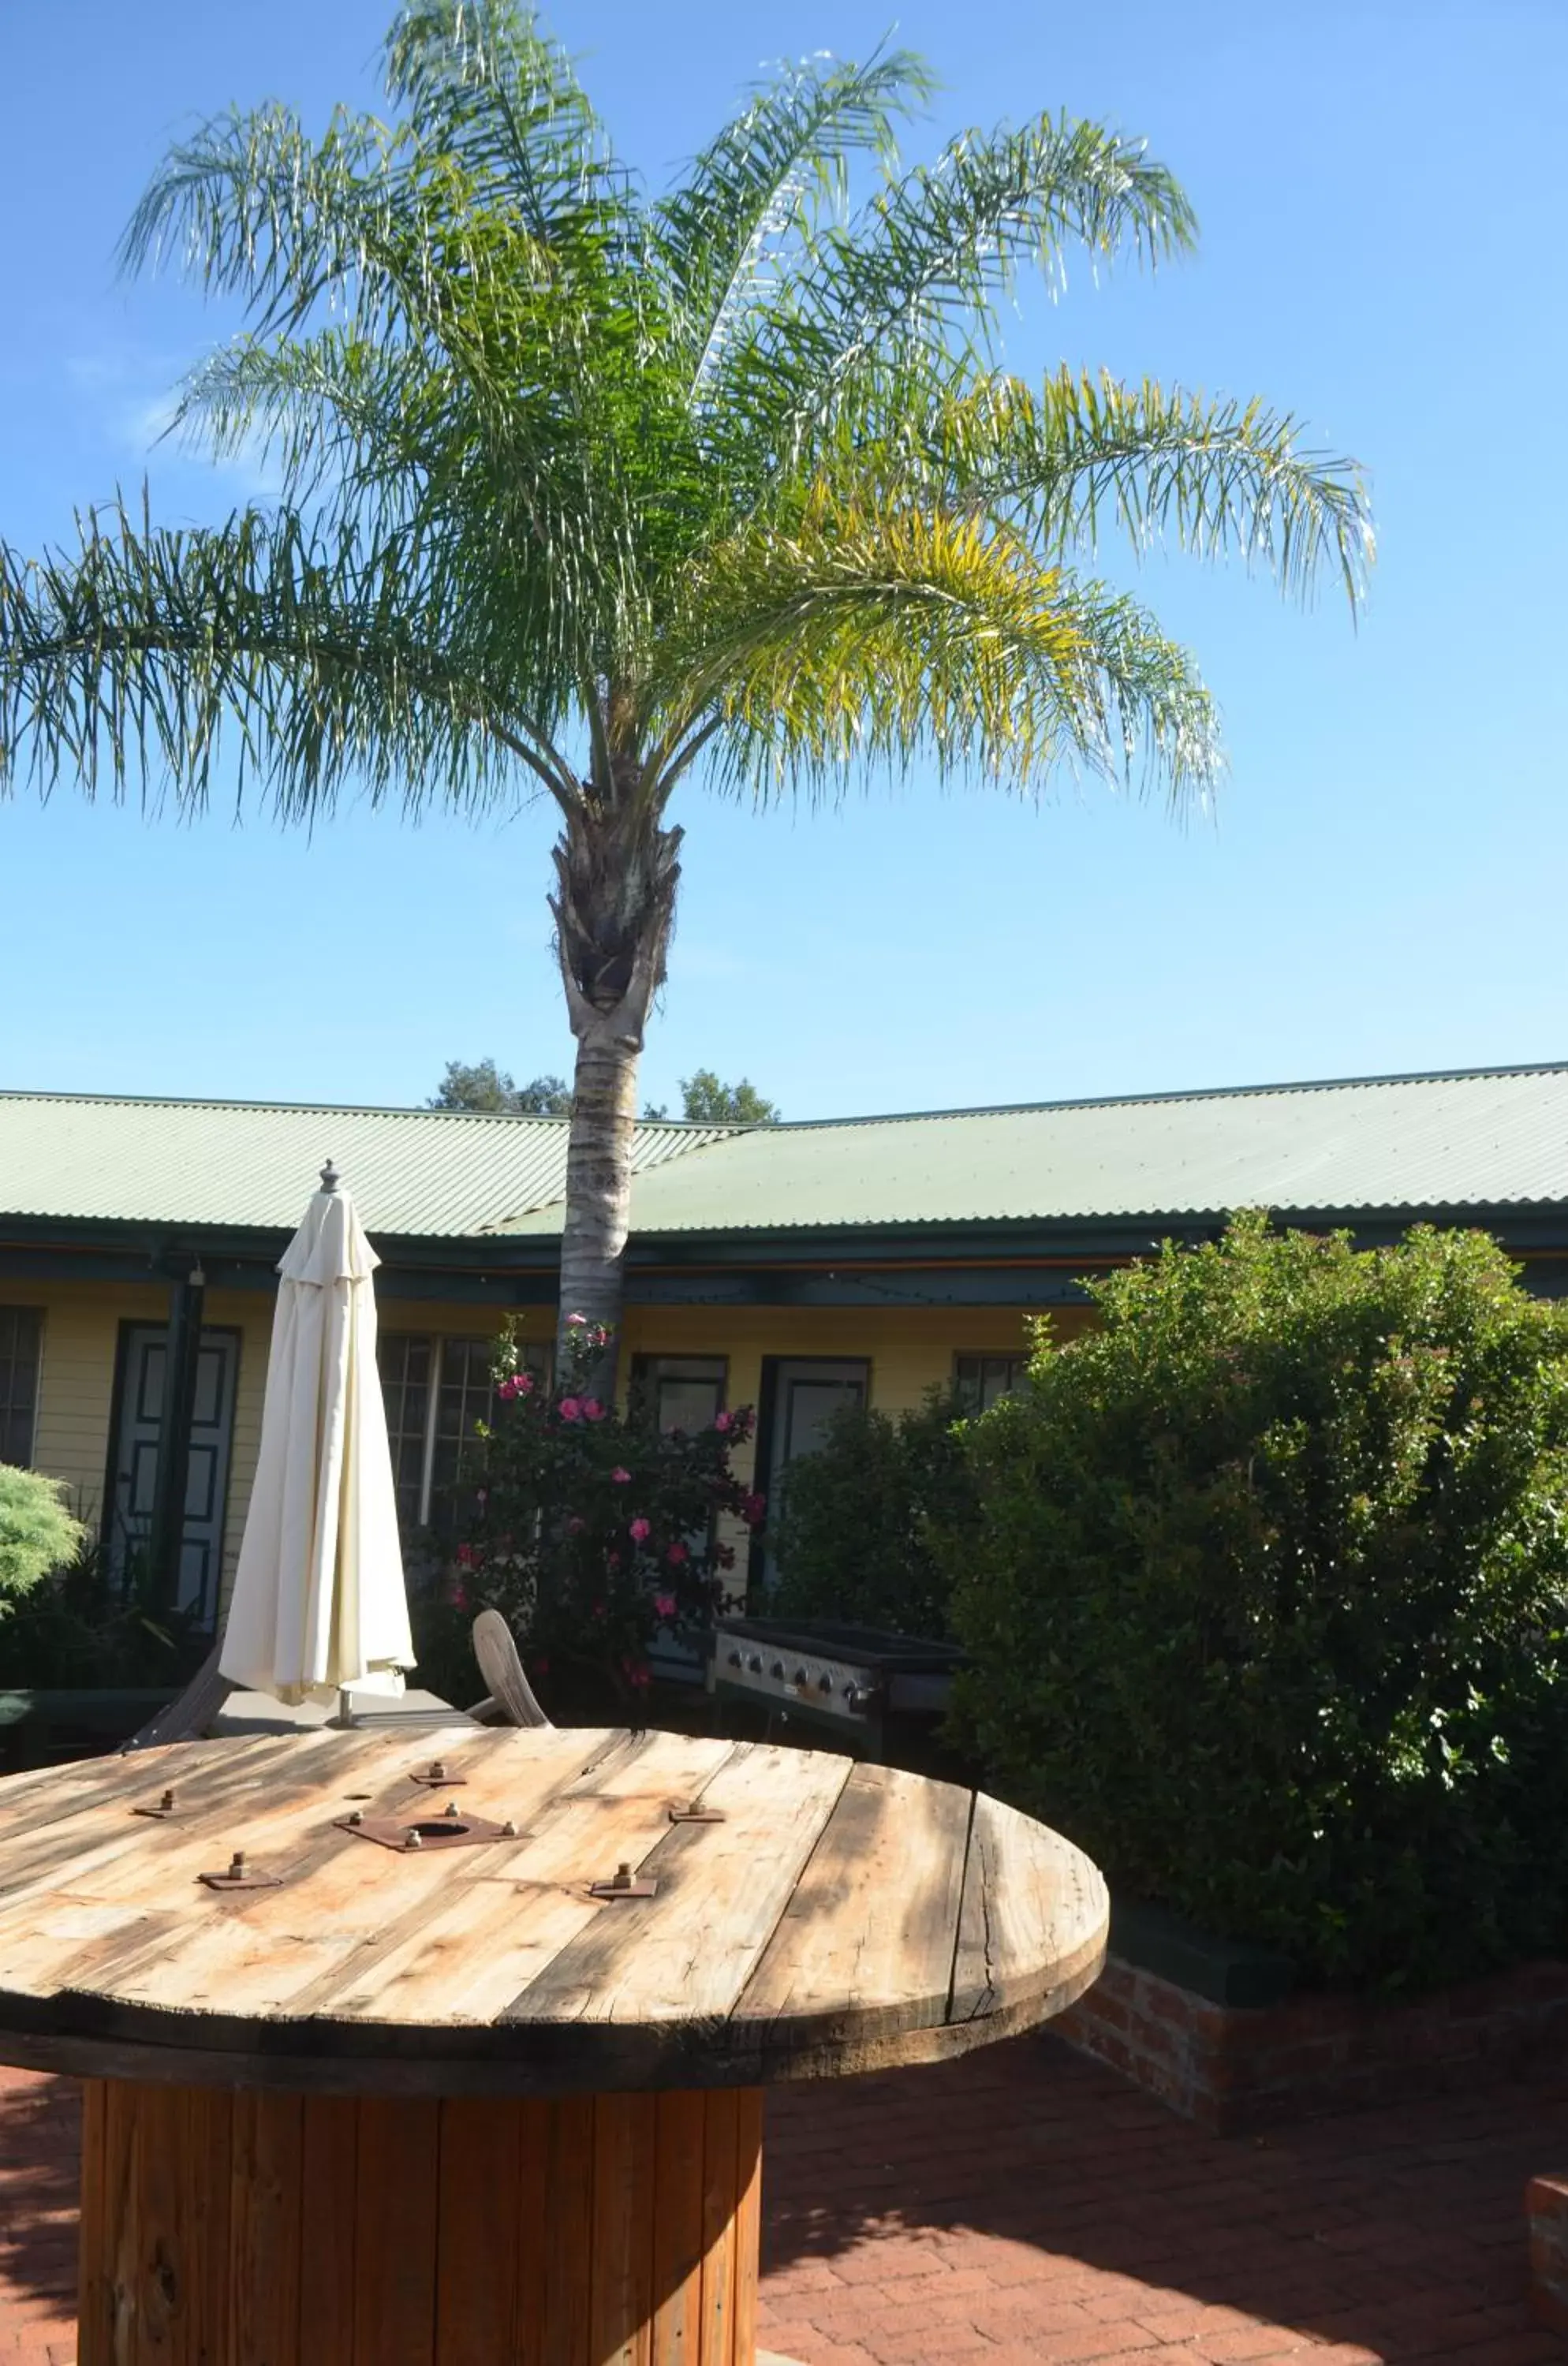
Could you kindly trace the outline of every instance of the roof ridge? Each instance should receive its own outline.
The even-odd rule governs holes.
[[[1472,1081],[1495,1077],[1568,1075],[1568,1060],[1525,1064],[1499,1064],[1460,1069],[1388,1073],[1357,1076],[1294,1080],[1008,1103],[990,1103],[934,1110],[878,1112],[850,1116],[777,1121],[769,1127],[737,1127],[736,1132],[798,1131],[824,1128],[932,1121],[984,1116],[1007,1116],[1135,1106],[1147,1106],[1406,1085]]]
[[[635,1124],[725,1139],[746,1134],[936,1121],[982,1116],[1003,1116],[1180,1103],[1504,1077],[1568,1074],[1568,1060],[1519,1064],[1492,1064],[1467,1068],[1404,1072],[1007,1102],[765,1121],[638,1118]],[[109,1107],[206,1110],[321,1116],[353,1116],[552,1127],[569,1125],[570,1118],[544,1113],[436,1109],[426,1106],[299,1102],[165,1094],[93,1093],[0,1087],[0,1102],[29,1101]]]
[[[539,1112],[440,1109],[415,1105],[382,1105],[339,1102],[320,1103],[243,1099],[167,1094],[95,1093],[0,1087],[0,1102],[28,1101],[111,1107],[203,1110],[321,1116],[357,1116],[550,1126],[570,1125],[569,1117]],[[645,1117],[636,1120],[636,1125],[711,1134],[760,1130],[755,1125],[720,1121]]]

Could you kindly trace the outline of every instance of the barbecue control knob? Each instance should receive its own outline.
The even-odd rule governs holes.
[[[818,1678],[818,1689],[825,1695],[831,1695],[833,1688],[833,1683],[831,1675],[825,1672]]]
[[[869,1689],[851,1683],[844,1686],[844,1696],[846,1707],[852,1713],[863,1713],[871,1706],[873,1696]]]
[[[770,1675],[775,1681],[783,1681],[784,1673],[784,1664],[782,1661],[776,1661],[771,1665]]]
[[[794,1673],[793,1683],[797,1686],[805,1686],[808,1682],[807,1672],[804,1667],[797,1667]]]
[[[728,1665],[738,1668],[742,1664],[741,1656],[739,1651],[731,1651],[728,1655]]]
[[[753,1654],[748,1660],[748,1667],[752,1673],[761,1674],[762,1667],[761,1656]]]

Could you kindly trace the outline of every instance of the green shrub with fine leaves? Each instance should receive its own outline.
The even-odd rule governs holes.
[[[1568,1945],[1568,1310],[1533,1299],[1489,1238],[1419,1228],[1394,1248],[1358,1255],[1346,1236],[1279,1235],[1254,1214],[1235,1219],[1223,1244],[1162,1255],[1091,1286],[1101,1324],[1060,1350],[1040,1347],[1023,1396],[999,1404],[964,1432],[979,1498],[978,1526],[954,1549],[953,1626],[975,1659],[958,1713],[1006,1795],[1068,1831],[1128,1892],[1167,1903],[1224,1934],[1279,1944],[1320,1981],[1392,1989],[1426,1987]]]
[[[919,1405],[893,1415],[864,1405],[848,1405],[830,1417],[817,1450],[795,1460],[785,1476],[777,1535],[780,1583],[764,1606],[770,1613],[863,1623],[922,1637],[942,1638],[948,1630],[949,1569],[933,1547],[933,1534],[957,1529],[973,1514],[973,1487],[955,1425],[960,1408],[953,1391],[932,1390]]]
[[[85,1536],[85,1528],[65,1507],[62,1483],[30,1470],[0,1463],[0,1620],[45,1577],[73,1560]]]

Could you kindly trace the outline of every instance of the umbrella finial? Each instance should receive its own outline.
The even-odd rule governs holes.
[[[335,1193],[338,1188],[340,1179],[339,1173],[330,1156],[321,1171],[321,1185],[322,1192],[329,1194]]]

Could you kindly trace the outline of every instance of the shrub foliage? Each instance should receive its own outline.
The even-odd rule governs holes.
[[[73,1560],[86,1534],[84,1525],[65,1508],[62,1483],[30,1470],[0,1463],[0,1620],[44,1578]]]
[[[1092,1286],[1102,1324],[1064,1349],[1037,1352],[1025,1395],[999,1404],[964,1432],[979,1494],[979,1528],[955,1548],[954,1627],[975,1658],[959,1714],[1008,1795],[1067,1829],[1125,1886],[1230,1934],[1282,1944],[1309,1974],[1337,1983],[1423,1986],[1564,1946],[1568,1859],[1568,1311],[1531,1298],[1485,1236],[1417,1229],[1396,1247],[1357,1255],[1346,1236],[1279,1235],[1251,1214],[1235,1219],[1223,1244],[1161,1256]]]
[[[922,1637],[942,1638],[948,1630],[949,1564],[933,1547],[933,1538],[973,1518],[974,1491],[955,1423],[959,1407],[951,1391],[931,1391],[920,1406],[893,1416],[863,1405],[845,1407],[830,1418],[818,1448],[792,1464],[784,1482],[778,1534],[779,1583],[767,1606],[772,1613],[865,1623]]]

